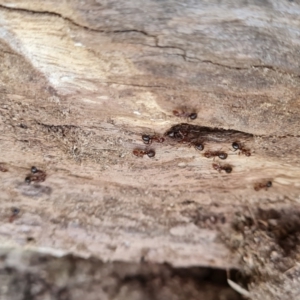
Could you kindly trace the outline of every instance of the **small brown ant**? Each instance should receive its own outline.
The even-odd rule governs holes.
[[[227,173],[231,173],[232,171],[232,167],[228,165],[223,166],[219,164],[214,163],[213,165],[212,163],[212,167],[216,170],[220,172],[223,170]]]
[[[272,187],[272,182],[270,181],[265,182],[267,183],[259,183],[254,186],[254,190],[259,191],[261,189],[265,188],[265,190],[268,190],[268,188]]]
[[[188,128],[178,129],[172,128],[172,129],[168,131],[163,135],[170,137],[168,138],[177,139],[184,139],[187,135],[188,137],[189,131],[189,129]]]
[[[220,151],[206,151],[204,154],[205,157],[208,158],[217,157],[217,155],[220,159],[224,160],[226,159],[228,155],[224,152]]]
[[[38,170],[35,166],[32,166],[31,169],[31,173],[35,174],[36,172],[37,174]]]
[[[158,143],[162,143],[166,140],[162,137],[161,137],[154,135],[150,136],[152,135],[148,135],[144,134],[143,136],[142,134],[142,139],[145,144],[151,144],[153,140],[154,141]]]
[[[18,214],[19,214],[20,210],[21,209],[16,208],[12,208],[11,210],[12,214],[9,218],[9,222],[11,223],[16,219]]]
[[[165,135],[169,136],[171,138],[175,138],[175,131],[167,131],[169,132],[165,133]]]
[[[203,142],[192,142],[191,144],[193,145],[196,150],[200,151],[204,150],[204,146]]]
[[[232,145],[232,146],[234,150],[235,151],[239,150],[240,152],[241,153],[248,157],[251,156],[251,153],[249,149],[244,148],[244,147],[241,143],[237,142],[233,142]]]
[[[201,151],[205,148],[204,147],[203,141],[199,141],[195,139],[192,139],[188,136],[188,132],[184,131],[183,132],[179,131],[178,130],[178,134],[181,135],[182,138],[179,140],[178,139],[178,143],[185,144],[186,144],[190,147],[192,146],[197,150]]]
[[[151,158],[155,156],[155,151],[153,150],[146,150],[138,149],[134,149],[133,152],[134,155],[138,157],[144,157],[142,156],[146,155]]]
[[[184,108],[182,109],[173,110],[173,115],[177,116],[178,117],[188,118],[192,120],[195,120],[197,117],[197,113],[195,112],[186,112],[186,111]]]
[[[34,166],[32,166],[31,169],[31,174],[27,175],[25,179],[25,181],[28,185],[29,184],[32,182],[41,182],[45,181],[46,177],[46,173],[44,171],[40,170],[39,170]]]
[[[0,163],[0,171],[3,172],[7,172],[8,170],[4,165],[3,163]]]

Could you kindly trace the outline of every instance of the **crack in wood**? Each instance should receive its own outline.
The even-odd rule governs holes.
[[[0,4],[0,9],[11,11],[15,11],[28,13],[35,14],[40,14],[52,16],[64,19],[72,24],[85,30],[102,33],[109,34],[125,33],[129,33],[133,32],[141,34],[145,36],[154,38],[155,46],[145,44],[141,44],[150,47],[164,49],[174,49],[179,50],[183,52],[183,54],[172,54],[177,55],[182,57],[184,61],[190,62],[194,62],[193,59],[202,63],[206,63],[225,68],[229,69],[238,70],[247,70],[253,68],[263,68],[271,70],[275,72],[278,72],[285,75],[289,74],[290,75],[295,75],[295,77],[300,77],[299,75],[298,75],[280,70],[279,69],[269,65],[253,65],[246,67],[239,67],[226,65],[209,60],[204,60],[197,57],[191,57],[186,55],[186,50],[182,48],[173,46],[165,46],[159,45],[159,37],[155,35],[150,34],[144,30],[134,29],[112,30],[104,30],[92,28],[88,26],[75,22],[74,20],[56,12],[42,11],[35,11],[27,9],[14,7],[13,8],[2,4]],[[138,44],[137,42],[132,44]]]
[[[180,123],[173,126],[166,131],[164,135],[168,137],[169,139],[174,140],[181,143],[186,143],[205,142],[207,141],[220,143],[225,142],[229,142],[227,141],[233,142],[237,140],[248,140],[254,137],[252,134],[230,129],[216,128],[187,124],[189,123]]]

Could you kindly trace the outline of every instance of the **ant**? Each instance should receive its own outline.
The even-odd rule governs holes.
[[[31,169],[31,174],[27,175],[25,179],[25,181],[28,185],[29,184],[32,182],[41,182],[45,181],[46,177],[46,173],[44,171],[40,170],[39,170],[34,166],[32,166]]]
[[[232,145],[232,146],[234,150],[235,151],[240,150],[240,154],[241,153],[248,157],[251,156],[251,153],[249,149],[244,148],[244,147],[241,143],[237,142],[233,142]]]
[[[192,142],[191,144],[193,145],[196,150],[200,151],[204,150],[204,146],[203,142]]]
[[[142,156],[146,155],[151,158],[155,156],[155,151],[153,150],[146,150],[138,149],[134,149],[133,152],[134,155],[138,157],[144,157]]]
[[[181,135],[182,139],[177,142],[183,144],[187,144],[189,147],[194,146],[195,149],[201,151],[205,148],[204,147],[203,141],[198,141],[194,139],[192,139],[187,136],[188,134],[188,132],[184,131],[179,131],[178,134]]]
[[[204,154],[204,155],[206,158],[210,158],[218,156],[220,159],[224,160],[226,159],[228,155],[224,152],[220,151],[206,151]]]
[[[4,165],[3,163],[0,163],[0,171],[3,172],[7,172],[8,170]]]
[[[196,150],[202,151],[204,148],[204,147],[203,143],[199,142],[198,144],[198,142],[193,144]]]
[[[146,144],[150,144],[153,142],[151,141],[156,141],[158,143],[162,143],[166,140],[162,137],[161,137],[154,135],[150,136],[152,135],[148,135],[144,134],[143,136],[142,134],[142,139],[145,145]]]
[[[212,163],[212,167],[216,170],[220,172],[223,170],[227,173],[231,173],[232,171],[232,167],[228,165],[223,166],[219,164],[214,163],[213,165]]]
[[[166,133],[164,134],[168,136],[171,138],[175,138],[175,134],[177,134],[173,131],[169,131]]]
[[[195,120],[197,117],[197,113],[193,112],[192,113],[190,112],[186,112],[186,109],[182,108],[183,109],[173,110],[173,115],[177,116],[178,117],[188,118],[192,120]]]
[[[172,130],[167,132],[166,131],[165,136],[169,136],[167,137],[178,140],[179,143],[185,143],[183,144],[189,143],[188,138],[187,140],[187,136],[189,132],[187,131],[175,130],[177,131],[173,130]]]
[[[31,173],[36,174],[34,173],[38,173],[39,170],[34,166],[32,166],[31,169]]]
[[[16,208],[12,208],[11,210],[12,214],[9,218],[9,222],[12,223],[16,218],[20,211],[20,209]]]
[[[265,188],[265,190],[268,190],[268,188],[272,187],[272,182],[270,181],[265,182],[267,183],[259,183],[254,186],[254,190],[259,191],[261,189]]]
[[[168,136],[169,138],[178,140],[179,139],[183,139],[188,136],[191,131],[190,125],[185,123],[181,124],[179,124],[171,127],[168,131],[164,133],[164,136]]]

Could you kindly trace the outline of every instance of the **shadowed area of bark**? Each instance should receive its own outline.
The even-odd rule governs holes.
[[[164,299],[204,299],[211,300],[238,300],[242,298],[228,286],[226,280],[226,271],[216,269],[195,267],[191,268],[173,268],[166,264],[154,264],[144,262],[138,263],[126,263],[118,262],[104,263],[94,258],[84,259],[77,258],[71,255],[57,258],[44,254],[39,254],[34,252],[8,251],[1,250],[0,277],[1,283],[0,296],[2,300],[28,299],[37,300],[48,299],[69,300],[84,299],[88,300],[105,299],[157,300]]]

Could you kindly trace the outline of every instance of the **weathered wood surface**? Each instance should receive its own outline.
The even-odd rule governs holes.
[[[104,260],[111,260],[168,262],[177,266],[203,265],[226,267],[237,266],[237,262],[218,238],[218,227],[229,228],[235,210],[244,207],[250,211],[258,206],[299,209],[300,145],[299,127],[300,107],[300,3],[285,1],[116,1],[6,1],[0,1],[0,142],[1,162],[9,171],[1,174],[1,193],[0,244],[9,246],[34,247],[54,253],[70,253],[86,256],[92,255]],[[163,133],[174,124],[187,121],[172,116],[172,110],[183,105],[198,111],[198,118],[190,123],[197,125],[237,130],[254,136],[246,144],[252,151],[251,158],[231,152],[231,142],[206,143],[206,149],[227,151],[229,155],[227,162],[233,166],[232,174],[219,173],[212,169],[212,159],[206,159],[195,150],[184,145],[155,144],[156,155],[154,159],[133,157],[132,148],[142,145],[141,133]],[[26,185],[23,180],[33,164],[47,172],[47,180],[39,185]],[[253,185],[262,180],[273,180],[273,187],[266,191],[254,192]],[[12,223],[8,223],[11,206],[21,208],[21,213]],[[32,237],[35,241],[28,242],[27,237]]]

